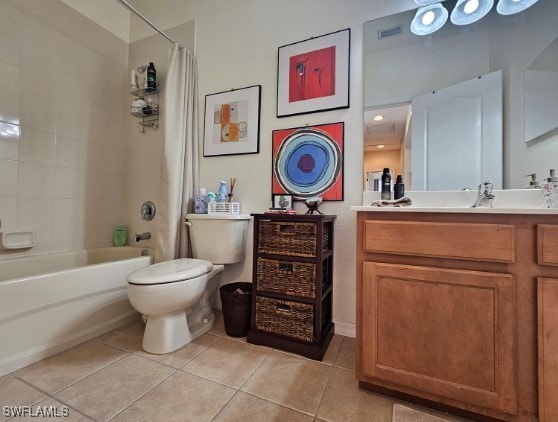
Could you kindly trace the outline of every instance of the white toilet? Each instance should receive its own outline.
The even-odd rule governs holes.
[[[151,265],[133,273],[128,278],[127,293],[133,307],[147,318],[142,347],[145,351],[155,354],[165,354],[178,349],[212,328],[215,317],[209,299],[219,285],[219,277],[214,276],[224,270],[224,265],[244,261],[247,228],[250,217],[248,214],[187,214],[186,223],[189,227],[193,258],[178,259]]]

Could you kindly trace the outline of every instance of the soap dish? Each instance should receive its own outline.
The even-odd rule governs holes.
[[[35,239],[34,232],[30,231],[5,231],[0,233],[0,249],[26,249],[31,248],[35,246]]]

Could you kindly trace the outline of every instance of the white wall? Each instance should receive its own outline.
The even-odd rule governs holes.
[[[413,0],[353,0],[349,2],[342,0],[236,0],[232,1],[212,0],[135,0],[134,5],[163,29],[196,19],[196,47],[198,60],[201,124],[202,128],[205,95],[231,89],[258,84],[262,85],[260,153],[256,155],[200,158],[201,185],[211,189],[217,189],[218,180],[236,177],[235,196],[241,203],[242,212],[262,212],[271,205],[271,133],[277,129],[341,121],[345,121],[345,157],[344,202],[325,202],[321,208],[325,213],[337,215],[335,265],[334,318],[342,329],[346,322],[350,328],[355,321],[355,213],[349,210],[350,205],[360,204],[362,196],[363,134],[362,53],[363,22],[415,7]],[[276,115],[277,47],[338,30],[351,27],[350,109],[339,110],[278,119]],[[130,39],[135,40],[152,33],[145,25],[132,18]],[[251,280],[251,266],[246,264],[237,279]]]

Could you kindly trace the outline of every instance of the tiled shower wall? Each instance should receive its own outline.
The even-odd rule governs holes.
[[[32,254],[107,246],[112,245],[112,227],[126,219],[126,173],[127,164],[126,135],[128,76],[128,44],[108,32],[58,0],[2,0],[0,4],[0,208],[1,230],[30,230],[35,231],[37,246],[29,251],[0,251],[0,257],[15,254]]]

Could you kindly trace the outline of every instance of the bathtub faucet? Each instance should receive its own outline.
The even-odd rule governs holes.
[[[141,240],[147,240],[151,238],[151,233],[149,232],[144,232],[146,233],[138,234],[136,232],[135,237],[135,242],[139,242]]]

